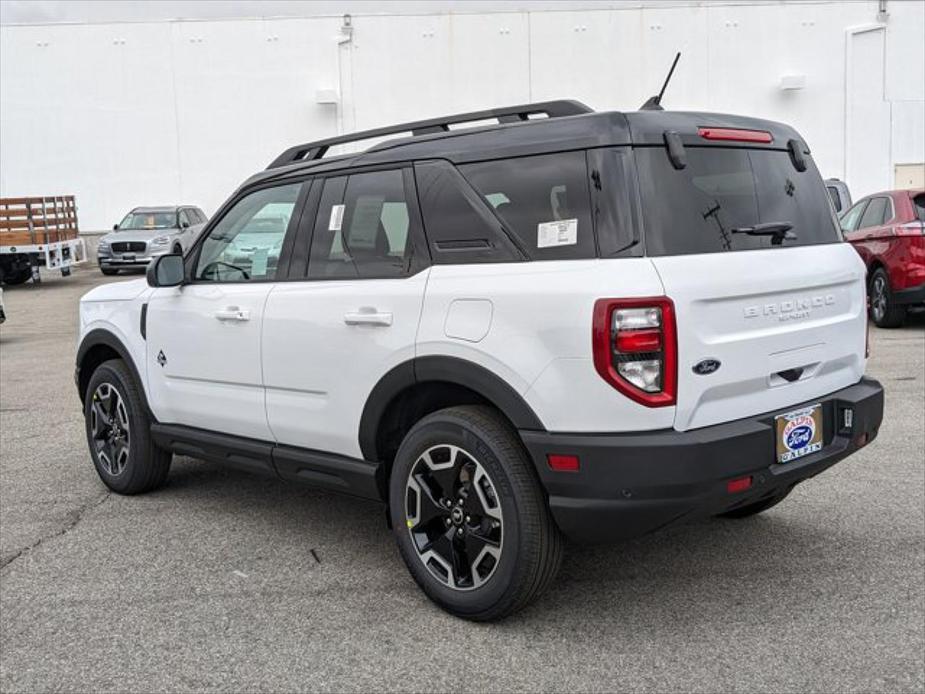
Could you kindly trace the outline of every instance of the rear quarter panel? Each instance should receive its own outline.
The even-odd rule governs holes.
[[[636,431],[671,428],[674,417],[673,407],[649,408],[629,400],[604,381],[594,369],[592,350],[592,310],[597,298],[662,296],[663,288],[650,260],[641,257],[623,259],[535,262],[433,267],[428,283],[417,343],[417,356],[445,355],[467,360],[492,371],[520,393],[549,432],[603,432]]]

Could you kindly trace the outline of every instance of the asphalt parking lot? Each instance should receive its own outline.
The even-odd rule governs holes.
[[[176,458],[168,485],[157,493],[131,498],[108,494],[91,466],[72,377],[79,295],[107,279],[90,266],[65,279],[50,275],[42,285],[6,288],[7,321],[0,333],[0,691],[352,690],[737,691],[924,691],[925,676],[925,318],[918,316],[902,330],[872,331],[870,373],[887,388],[887,409],[880,436],[871,446],[796,490],[787,501],[763,515],[742,521],[708,520],[617,546],[569,549],[560,578],[542,601],[502,624],[475,625],[452,618],[427,602],[402,565],[378,505],[250,476],[186,458]]]

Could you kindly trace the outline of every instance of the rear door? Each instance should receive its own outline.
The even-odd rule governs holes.
[[[879,257],[888,251],[892,230],[885,226],[887,221],[894,216],[892,200],[886,196],[875,196],[868,199],[867,204],[859,215],[852,231],[846,234],[846,238],[854,245],[868,266],[872,260]]]
[[[307,215],[293,249],[288,282],[277,285],[269,296],[265,313],[262,350],[267,412],[270,427],[279,443],[361,458],[358,438],[359,424],[365,402],[375,385],[390,369],[413,358],[429,264],[410,167],[356,173],[319,180],[322,188],[316,214]]]
[[[824,186],[810,158],[805,172],[796,170],[786,150],[707,146],[686,148],[688,166],[679,170],[672,166],[664,147],[637,148],[636,157],[643,203],[646,249],[676,310],[678,341],[678,389],[675,429],[686,430],[780,409],[813,399],[858,381],[863,373],[865,346],[865,297],[863,264],[849,244],[842,243]],[[788,238],[748,234],[745,230],[768,222],[790,225]],[[706,359],[719,361],[719,368],[701,375],[695,367]]]

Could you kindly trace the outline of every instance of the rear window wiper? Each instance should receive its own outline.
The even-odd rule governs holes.
[[[786,222],[769,222],[742,227],[735,227],[730,232],[734,234],[746,234],[750,236],[771,236],[772,245],[781,245],[784,240],[795,240],[799,237],[791,231],[793,224]]]

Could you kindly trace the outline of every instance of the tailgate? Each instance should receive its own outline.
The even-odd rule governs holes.
[[[667,295],[675,302],[678,337],[678,387],[675,429],[687,430],[781,409],[830,393],[857,382],[862,377],[865,364],[866,315],[865,268],[849,243],[812,246],[651,258],[661,277]],[[706,359],[719,360],[719,368],[702,376],[693,367]]]

